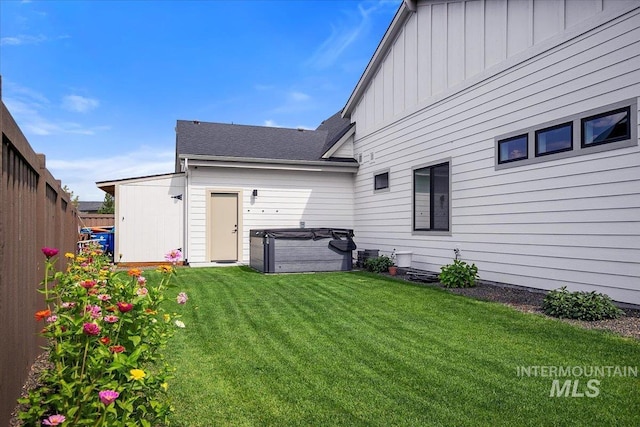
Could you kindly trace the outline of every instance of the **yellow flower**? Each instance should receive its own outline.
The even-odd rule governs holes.
[[[71,259],[75,258],[75,255],[73,253],[67,252],[64,256],[69,259]]]
[[[132,379],[136,380],[140,380],[144,378],[146,375],[144,371],[140,369],[134,369],[130,370],[130,372]]]
[[[168,389],[168,383],[165,382],[161,384],[161,387],[164,389],[165,393]]]
[[[173,271],[172,266],[168,265],[160,265],[157,270],[158,271],[161,273],[166,274],[170,273]]]
[[[169,314],[165,314],[164,313],[163,318],[165,322],[169,322],[170,320],[171,319]]]

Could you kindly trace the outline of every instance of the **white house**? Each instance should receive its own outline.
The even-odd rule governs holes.
[[[413,251],[412,267],[435,271],[452,260],[455,248],[459,248],[463,259],[476,263],[483,279],[544,289],[560,288],[603,291],[616,300],[640,304],[640,149],[638,145],[638,97],[640,93],[640,1],[531,0],[527,1],[489,0],[443,1],[404,1],[344,109],[343,115],[356,124],[354,148],[360,163],[355,186],[355,233],[358,246]]]
[[[163,261],[162,254],[177,248],[182,249],[186,260],[192,266],[216,265],[222,263],[249,263],[249,233],[251,229],[296,228],[353,228],[354,206],[354,178],[358,165],[353,156],[352,146],[354,126],[336,113],[314,130],[263,127],[179,120],[176,129],[176,174],[100,182],[98,186],[116,197],[116,232],[115,247],[116,261],[131,263]]]
[[[434,271],[451,262],[457,248],[463,259],[478,265],[482,279],[543,289],[560,288],[602,291],[618,301],[640,304],[640,148],[638,144],[638,97],[640,93],[640,0],[444,0],[404,1],[341,113],[313,131],[178,121],[175,180],[183,179],[182,196],[181,245],[191,265],[207,265],[213,261],[235,261],[248,264],[248,230],[255,228],[309,227],[353,228],[359,248],[411,251],[413,268]],[[98,183],[104,189],[113,187],[117,206],[126,202],[117,192],[127,182]],[[121,228],[115,251],[129,257]]]

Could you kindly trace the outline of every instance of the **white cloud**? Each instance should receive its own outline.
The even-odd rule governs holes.
[[[281,127],[273,120],[268,119],[264,121],[264,126],[269,127]]]
[[[293,101],[297,102],[301,102],[306,101],[311,99],[311,97],[305,93],[299,92],[294,91],[289,94],[289,98]]]
[[[104,192],[96,186],[96,182],[168,173],[174,172],[174,160],[175,152],[171,150],[160,151],[156,148],[144,146],[134,151],[115,154],[111,156],[107,155],[80,157],[71,160],[47,159],[46,163],[47,167],[56,178],[61,180],[63,185],[67,185],[81,201],[99,201],[104,199]]]
[[[3,100],[9,111],[19,124],[21,128],[27,135],[31,134],[43,136],[50,135],[72,134],[89,135],[94,135],[112,128],[107,125],[97,125],[89,126],[64,119],[50,117],[55,111],[49,99],[44,95],[32,89],[11,83],[7,83]],[[98,106],[98,101],[87,98],[77,97],[81,100],[70,103],[68,107],[74,107],[78,111],[86,111],[94,105]]]
[[[63,96],[62,107],[70,111],[84,113],[92,110],[98,107],[100,104],[98,100],[77,95],[68,95],[64,97]]]
[[[19,35],[15,36],[9,36],[0,38],[0,46],[15,46],[29,44],[37,44],[46,41],[47,37],[43,35],[31,36],[33,35]]]
[[[363,1],[357,4],[357,11],[344,11],[345,20],[337,23],[331,23],[331,32],[328,38],[321,44],[307,61],[307,65],[317,68],[326,68],[330,67],[336,63],[343,53],[347,49],[364,34],[366,34],[371,26],[372,14],[386,7],[391,7],[396,8],[399,2],[395,0],[380,0],[376,1]]]

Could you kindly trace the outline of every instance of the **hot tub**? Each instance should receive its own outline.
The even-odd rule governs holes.
[[[274,229],[250,230],[250,266],[258,271],[266,273],[342,271],[352,270],[352,251],[357,248],[352,239],[354,235],[352,229],[322,228],[292,228],[290,229]]]

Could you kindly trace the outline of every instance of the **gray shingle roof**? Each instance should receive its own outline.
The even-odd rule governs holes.
[[[328,135],[323,148],[323,154],[333,146],[351,127],[356,125],[351,123],[349,119],[342,118],[341,111],[339,111],[321,123],[321,125],[315,130],[320,131],[327,130]]]
[[[79,201],[78,204],[78,211],[81,212],[97,212],[102,206],[103,205],[103,201]]]
[[[337,114],[326,120],[315,130],[308,130],[205,122],[178,120],[176,129],[177,137],[177,143],[176,147],[178,155],[198,155],[266,159],[312,161],[320,161],[323,154],[329,148],[346,132],[351,125],[348,120],[343,119]]]

